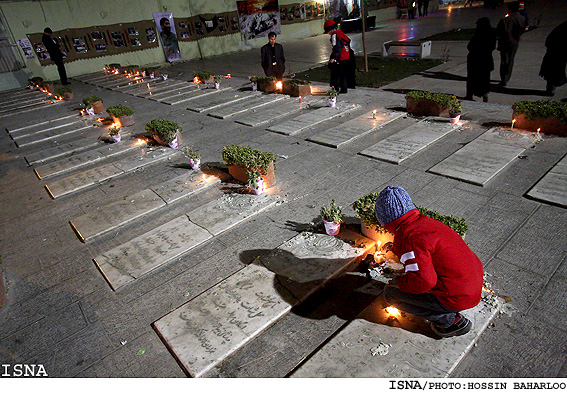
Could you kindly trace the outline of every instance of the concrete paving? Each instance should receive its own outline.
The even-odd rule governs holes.
[[[528,146],[482,186],[428,171],[483,136],[494,127],[506,128],[511,119],[513,101],[541,99],[545,84],[537,75],[546,36],[567,11],[564,2],[550,1],[527,10],[541,22],[538,28],[523,35],[509,87],[490,93],[490,103],[463,101],[465,124],[398,164],[361,156],[360,152],[404,130],[421,120],[406,115],[335,148],[306,140],[377,109],[403,111],[405,90],[420,89],[464,95],[466,42],[432,43],[432,58],[450,54],[447,63],[379,89],[356,88],[338,99],[358,108],[328,122],[317,122],[291,136],[265,130],[302,116],[289,107],[271,120],[261,116],[245,124],[246,112],[224,120],[187,110],[184,105],[170,105],[72,80],[76,101],[2,113],[1,128],[14,130],[76,114],[77,103],[88,94],[102,97],[106,106],[122,103],[134,108],[138,127],[153,118],[168,118],[180,124],[184,143],[199,148],[203,162],[222,168],[221,147],[231,144],[244,144],[277,154],[276,183],[267,196],[279,200],[222,231],[223,212],[217,205],[234,191],[228,185],[208,188],[179,203],[168,205],[93,238],[88,244],[80,242],[68,221],[143,190],[156,190],[159,185],[190,172],[186,160],[175,153],[144,167],[138,159],[123,162],[118,172],[56,200],[50,198],[23,156],[39,152],[40,147],[17,148],[7,132],[0,135],[1,156],[0,177],[1,212],[0,251],[8,290],[6,304],[0,311],[0,363],[42,363],[51,377],[186,377],[187,367],[172,356],[156,322],[199,301],[242,271],[307,230],[321,235],[319,208],[334,198],[345,212],[345,229],[359,232],[359,222],[349,204],[363,195],[392,184],[405,186],[416,204],[466,219],[469,226],[466,241],[482,260],[491,288],[508,302],[474,338],[442,370],[451,377],[567,377],[567,331],[564,326],[567,256],[567,212],[563,204],[528,193],[541,180],[554,196],[558,191],[548,185],[546,175],[564,174],[567,138],[543,135],[543,140]],[[284,377],[306,368],[347,327],[367,324],[358,317],[377,297],[367,291],[368,281],[354,271],[337,275],[299,304],[296,298],[285,299],[285,312],[251,333],[250,338],[227,357],[216,360],[205,376],[224,377]],[[453,7],[442,9],[423,19],[384,21],[366,36],[369,52],[379,52],[384,41],[406,37],[420,38],[454,28],[472,28],[477,17],[487,15],[494,26],[506,10]],[[128,272],[116,272],[114,292],[92,260],[121,248],[143,238],[146,246],[156,241],[152,231],[165,240],[183,234],[176,241],[190,243],[181,253],[171,250],[165,262],[158,259],[138,267],[129,259]],[[188,81],[196,69],[232,75],[224,86],[245,86],[248,75],[261,75],[258,50],[175,64],[168,71],[171,78]],[[285,43],[288,70],[299,71],[324,62],[329,54],[328,36],[320,36]],[[375,322],[377,331],[389,329],[412,342],[413,333],[400,327],[385,327]],[[56,182],[102,168],[98,165],[88,170],[79,169],[47,183]],[[285,259],[268,274],[289,278]],[[406,356],[414,350],[401,340],[391,352]],[[434,341],[432,351],[444,352],[448,342]],[[557,89],[555,100],[567,97],[567,85]],[[132,253],[156,254],[156,248],[132,249]],[[70,144],[85,138],[70,134],[63,143]],[[351,34],[356,50],[360,49],[361,34]],[[242,210],[230,211],[231,215],[255,208],[241,201]],[[174,220],[183,220],[182,226],[170,232]],[[312,260],[298,258],[294,268]],[[312,278],[306,270],[299,277],[292,279]],[[311,289],[320,277],[304,284]],[[326,90],[324,84],[316,84],[317,92]],[[190,225],[196,214],[200,225]],[[496,144],[487,139],[483,147]]]

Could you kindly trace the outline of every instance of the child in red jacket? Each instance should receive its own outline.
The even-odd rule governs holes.
[[[375,214],[379,222],[389,231],[394,234],[394,239],[392,252],[397,255],[404,266],[404,273],[396,280],[390,282],[384,289],[384,299],[390,304],[405,312],[427,319],[432,323],[432,330],[441,337],[448,337],[466,334],[472,327],[472,322],[458,312],[475,306],[480,302],[483,280],[483,267],[481,262],[458,234],[443,223],[423,215],[415,207],[409,195],[403,188],[396,186],[389,186],[380,193],[375,206]]]

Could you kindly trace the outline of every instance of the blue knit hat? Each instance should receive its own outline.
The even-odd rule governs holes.
[[[389,186],[380,192],[380,193],[376,201],[375,212],[376,217],[381,224],[384,225],[393,221],[399,218],[411,210],[416,208],[415,207],[409,195],[402,187],[396,186]]]

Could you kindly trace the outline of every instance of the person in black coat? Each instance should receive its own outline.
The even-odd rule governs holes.
[[[501,57],[500,70],[501,86],[506,86],[511,76],[513,68],[515,56],[519,46],[520,36],[525,32],[526,24],[526,18],[519,13],[519,2],[515,1],[508,4],[509,13],[499,21],[496,29],[498,37],[498,47]]]
[[[467,91],[465,99],[469,100],[473,100],[473,95],[483,97],[484,102],[488,102],[488,94],[490,90],[490,75],[492,70],[494,70],[494,63],[492,53],[496,47],[496,35],[490,24],[490,19],[483,17],[477,20],[476,24],[477,26],[474,34],[467,46],[469,52],[467,58],[467,80],[466,89]]]
[[[66,85],[70,84],[67,79],[67,75],[63,61],[63,55],[59,47],[59,44],[51,36],[53,32],[49,27],[44,28],[44,33],[42,37],[42,42],[50,56],[51,60],[56,64],[62,85]]]
[[[567,61],[567,45],[566,41],[567,35],[567,21],[565,21],[551,31],[551,32],[546,39],[545,45],[547,49],[546,53],[543,59],[539,74],[542,77],[547,81],[546,93],[551,96],[554,96],[556,87],[564,85],[567,81],[566,71]]]
[[[271,76],[275,77],[279,80],[281,80],[285,71],[285,59],[283,47],[281,44],[276,43],[277,34],[271,31],[268,35],[269,42],[261,48],[261,63],[266,76]]]

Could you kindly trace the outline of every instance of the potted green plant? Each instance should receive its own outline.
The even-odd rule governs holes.
[[[152,79],[153,79],[160,76],[160,67],[158,66],[149,66],[144,68],[147,75],[148,76]]]
[[[163,145],[167,145],[173,149],[178,149],[178,134],[181,130],[180,126],[175,122],[164,119],[153,119],[146,123],[145,130],[151,133],[153,138],[159,143]]]
[[[450,120],[451,123],[456,124],[459,122],[462,111],[461,100],[460,100],[455,97],[455,99],[451,102],[451,106],[449,110],[449,114]]]
[[[168,78],[168,73],[164,73],[166,72],[162,73],[162,78],[165,82]]]
[[[249,187],[253,192],[254,194],[259,195],[263,194],[265,190],[264,181],[262,177],[262,173],[261,169],[257,168],[251,168],[246,171],[248,178],[247,183]]]
[[[128,65],[124,67],[126,73],[133,75],[135,75],[139,73],[140,69],[139,65]]]
[[[213,78],[215,89],[219,89],[220,87],[221,78],[223,78],[219,75],[214,75]]]
[[[45,91],[50,93],[53,94],[55,93],[55,83],[52,81],[43,81],[42,83],[42,87]]]
[[[227,163],[229,174],[236,179],[246,184],[249,178],[247,171],[254,169],[260,170],[266,189],[270,187],[275,183],[275,164],[277,160],[275,156],[272,152],[263,152],[252,148],[248,146],[230,145],[223,147],[222,154],[223,159]]]
[[[74,94],[71,88],[65,87],[57,87],[55,90],[55,94],[63,99],[63,100],[68,101],[74,100]]]
[[[250,76],[249,79],[251,83],[252,92],[253,91],[257,91],[258,89],[258,81],[259,77],[257,76]]]
[[[188,158],[190,165],[193,170],[198,170],[200,167],[201,157],[200,152],[191,146],[183,149],[183,152],[184,156]]]
[[[336,105],[338,93],[336,89],[333,87],[331,87],[327,92],[328,97],[329,107],[335,107]]]
[[[108,132],[110,136],[114,142],[121,142],[120,127],[111,127]]]
[[[39,88],[41,87],[44,80],[42,77],[36,77],[33,77],[28,80],[31,89],[32,88]]]
[[[85,97],[82,101],[84,105],[85,105],[87,109],[87,114],[92,115],[104,112],[104,108],[102,99],[100,97],[96,96],[92,95],[94,96],[89,96]]]
[[[512,105],[514,122],[516,127],[534,132],[539,131],[543,133],[550,134],[567,135],[567,103],[550,100],[542,100],[538,101],[518,101]]]
[[[118,63],[112,63],[108,65],[110,71],[114,73],[119,73],[121,69],[121,65]]]
[[[411,91],[406,94],[406,109],[408,113],[418,116],[449,116],[449,111],[454,107],[460,106],[460,100],[455,97],[454,95],[442,93],[434,93],[426,91]]]
[[[320,214],[322,216],[325,228],[326,234],[333,236],[338,234],[340,230],[340,226],[343,219],[342,207],[337,205],[335,200],[333,199],[329,206],[325,206],[321,207]]]
[[[361,197],[352,204],[352,208],[356,211],[356,216],[360,218],[361,222],[361,231],[363,235],[378,242],[382,245],[393,240],[393,234],[389,233],[378,221],[375,214],[375,206],[379,193],[373,192]]]
[[[267,77],[258,77],[257,82],[257,89],[266,93],[272,93],[276,91],[277,90],[276,86],[277,80],[275,77],[269,77],[265,76]]]
[[[448,226],[460,235],[464,240],[468,227],[464,218],[458,218],[451,215],[443,215],[435,211],[420,206],[415,207],[424,215],[429,217],[440,221]]]
[[[135,123],[133,115],[134,111],[130,108],[122,104],[118,104],[113,106],[108,107],[106,111],[112,117],[114,122],[121,126],[130,126]]]
[[[311,94],[311,87],[310,82],[306,80],[296,79],[292,79],[288,80],[283,80],[283,93],[295,97],[305,97]]]
[[[194,79],[192,80],[196,83],[213,83],[214,81],[214,73],[204,70],[206,71],[198,71],[193,73]]]

